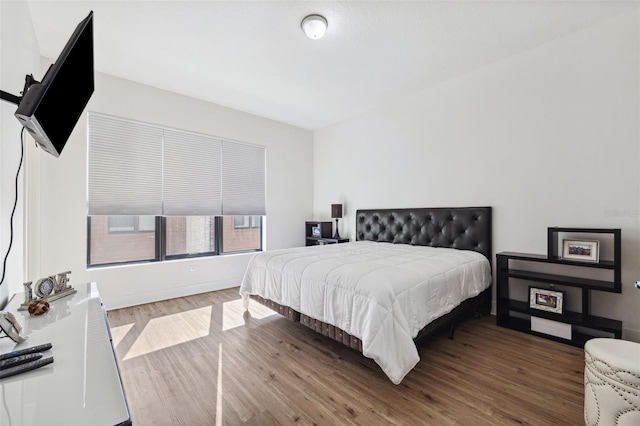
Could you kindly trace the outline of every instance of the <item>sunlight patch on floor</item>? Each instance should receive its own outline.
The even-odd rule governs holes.
[[[243,326],[245,322],[244,316],[245,312],[242,299],[232,300],[223,304],[223,331],[225,331],[236,327]],[[252,318],[261,319],[272,315],[276,315],[276,312],[262,305],[255,301],[251,301],[249,305],[249,313]]]
[[[123,325],[122,326],[112,327],[111,330],[112,340],[114,348],[118,348],[117,347],[125,336],[133,327],[134,323]]]
[[[123,359],[126,360],[153,352],[203,337],[209,335],[211,319],[212,306],[209,306],[201,308],[174,314],[150,320],[138,337],[127,354]]]

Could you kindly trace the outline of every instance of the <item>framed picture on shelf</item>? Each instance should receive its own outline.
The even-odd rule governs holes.
[[[563,246],[562,257],[563,259],[584,261],[593,262],[599,262],[599,241],[571,240],[563,240]]]
[[[564,292],[537,288],[529,286],[529,308],[535,309],[561,314],[563,313]]]
[[[320,238],[321,236],[321,227],[319,226],[315,226],[313,227],[312,228],[312,237]]]

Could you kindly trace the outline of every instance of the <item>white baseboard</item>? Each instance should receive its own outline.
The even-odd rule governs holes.
[[[107,310],[117,309],[149,303],[213,291],[231,288],[239,286],[242,280],[242,276],[238,278],[194,284],[192,285],[141,293],[137,293],[111,299],[103,297],[103,302]]]

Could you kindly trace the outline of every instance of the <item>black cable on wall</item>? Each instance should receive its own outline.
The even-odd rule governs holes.
[[[2,274],[2,278],[0,280],[0,285],[2,285],[4,281],[6,273],[7,261],[12,247],[14,230],[13,232],[13,221],[18,201],[18,190],[19,176],[21,169],[23,161],[24,153],[24,133],[25,129],[23,126],[20,137],[21,141],[21,154],[19,166],[16,174],[15,183],[15,198],[11,215],[10,220],[10,238],[8,247],[7,252],[4,258]]]

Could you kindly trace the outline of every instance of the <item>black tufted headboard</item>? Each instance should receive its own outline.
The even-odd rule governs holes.
[[[462,207],[460,208],[421,208],[397,209],[357,210],[356,215],[356,240],[360,240],[463,249],[476,251],[485,255],[491,264],[492,236],[492,207]]]

